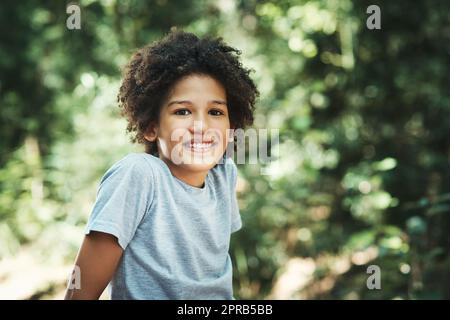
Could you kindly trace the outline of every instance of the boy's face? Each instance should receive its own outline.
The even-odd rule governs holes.
[[[157,141],[160,158],[166,162],[170,168],[183,169],[189,171],[206,172],[214,166],[223,155],[230,138],[226,135],[230,133],[230,124],[225,90],[221,83],[209,76],[193,74],[182,78],[176,82],[162,106],[160,111],[159,124],[149,127],[145,138],[150,141]]]

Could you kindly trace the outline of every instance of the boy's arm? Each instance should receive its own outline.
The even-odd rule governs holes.
[[[92,231],[89,235],[85,236],[84,240],[77,257],[75,265],[79,268],[80,284],[79,288],[73,285],[72,277],[65,295],[65,300],[88,299],[98,299],[112,278],[122,255],[123,251],[122,247],[118,243],[117,238],[112,235],[105,233]],[[78,274],[75,271],[74,275]]]

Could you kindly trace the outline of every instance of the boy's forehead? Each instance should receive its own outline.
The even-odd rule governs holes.
[[[201,89],[205,87],[219,91],[224,91],[223,85],[217,80],[210,76],[206,75],[202,75],[192,74],[193,75],[186,76],[176,81],[172,88],[172,92],[175,93],[185,90],[196,90]]]
[[[187,101],[194,102],[191,100],[200,99],[198,98],[205,99],[209,101],[215,101],[222,102],[226,103],[226,93],[224,87],[216,80],[210,77],[206,76],[198,77],[200,76],[191,76],[182,79],[176,83],[170,91],[168,97],[167,102],[168,104],[174,101]]]

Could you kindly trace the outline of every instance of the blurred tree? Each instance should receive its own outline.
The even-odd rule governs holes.
[[[271,289],[275,272],[295,256],[319,258],[324,255],[350,255],[353,267],[336,279],[332,289],[311,295],[313,285],[297,293],[297,297],[330,298],[449,298],[449,237],[447,231],[450,221],[449,185],[449,133],[450,100],[448,60],[450,30],[447,1],[394,2],[381,1],[382,30],[367,30],[366,25],[368,1],[323,1],[241,2],[243,22],[253,19],[256,23],[250,33],[258,43],[257,54],[261,55],[267,71],[261,77],[271,79],[266,102],[260,109],[266,120],[262,126],[282,127],[281,163],[283,171],[268,177],[255,176],[249,167],[246,171],[250,189],[242,198],[247,229],[235,241],[246,245],[244,249],[236,249],[236,261],[249,267],[238,268],[237,280],[244,277],[252,289],[246,293],[247,297],[266,295]],[[381,266],[384,289],[378,292],[366,289],[366,268],[369,262]],[[316,267],[314,284],[334,271],[323,264]]]

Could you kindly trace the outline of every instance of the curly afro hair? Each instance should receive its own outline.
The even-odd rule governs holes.
[[[180,31],[172,31],[164,38],[140,49],[134,54],[124,70],[123,79],[118,96],[118,100],[122,115],[126,117],[128,122],[127,131],[132,134],[131,141],[145,144],[145,152],[158,156],[156,142],[148,142],[144,137],[145,132],[151,123],[158,123],[160,109],[174,84],[181,78],[193,74],[204,74],[212,77],[221,83],[225,89],[231,127],[237,129],[252,125],[255,101],[259,93],[253,81],[249,76],[250,70],[244,68],[239,60],[240,51],[225,44],[222,38],[216,38],[206,37],[202,39],[191,33]]]

